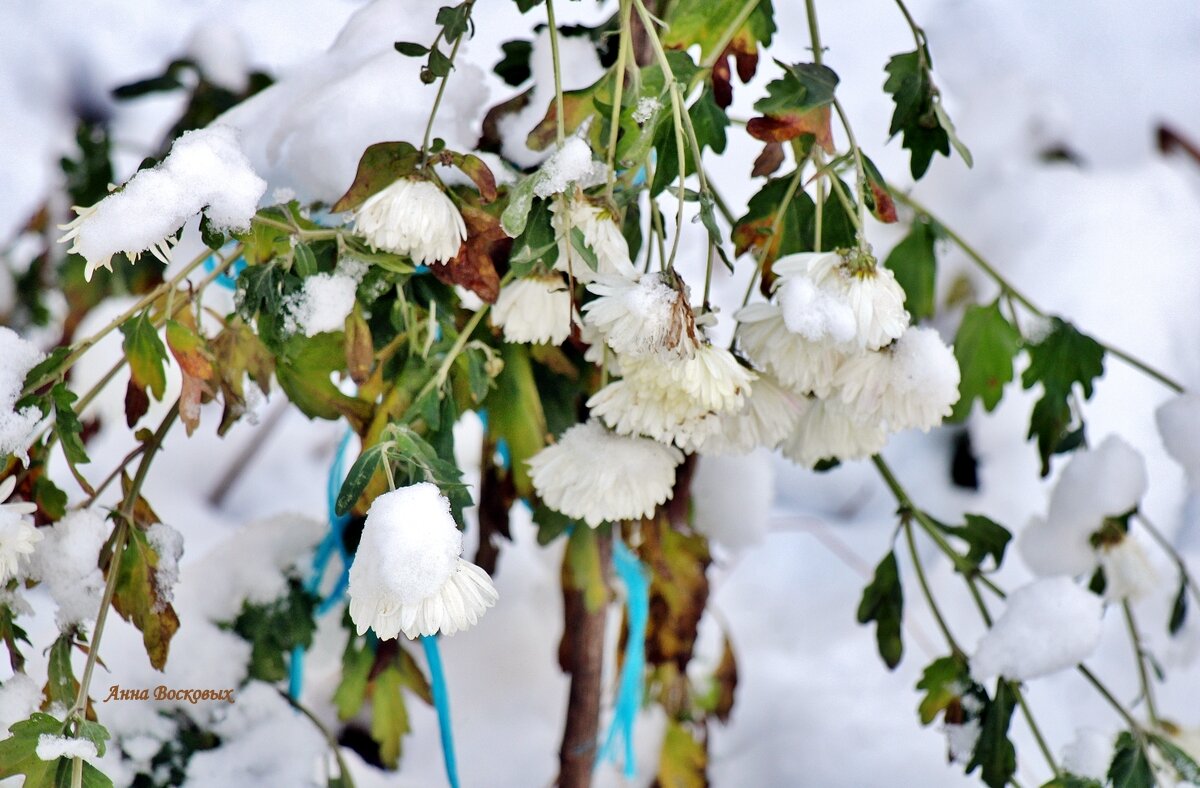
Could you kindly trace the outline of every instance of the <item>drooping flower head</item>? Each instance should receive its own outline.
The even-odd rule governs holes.
[[[514,280],[502,288],[491,313],[492,324],[502,328],[505,340],[512,343],[561,344],[570,336],[572,321],[572,301],[570,291],[562,275],[555,272],[544,275],[535,274]]]
[[[370,627],[384,641],[401,633],[410,638],[438,633],[450,635],[474,625],[498,597],[490,578],[481,568],[461,558],[462,537],[451,515],[449,502],[432,483],[420,483],[379,495],[370,508],[349,577],[350,615],[361,635]]]
[[[887,442],[887,433],[880,418],[864,417],[837,398],[823,399],[807,398],[800,401],[800,412],[794,432],[783,441],[781,448],[785,457],[802,466],[812,468],[821,460],[835,458],[841,460],[863,459],[881,451]]]
[[[739,411],[724,414],[720,419],[720,431],[704,441],[700,449],[702,454],[746,454],[759,447],[774,449],[795,429],[801,413],[801,397],[790,392],[769,376],[760,374],[754,382],[752,390]]]
[[[593,528],[603,523],[651,517],[657,507],[672,497],[676,467],[683,461],[683,454],[677,449],[646,438],[617,435],[594,419],[567,429],[555,444],[546,447],[529,459],[530,475],[535,490],[546,505]]]
[[[460,212],[447,195],[432,182],[410,178],[401,178],[367,199],[356,211],[354,221],[356,231],[362,235],[372,247],[410,257],[415,264],[429,264],[448,261],[457,255],[466,236],[466,226]]]
[[[628,279],[637,279],[638,273],[631,260],[627,243],[614,216],[605,208],[593,204],[580,194],[569,200],[557,199],[551,202],[551,222],[558,239],[559,253],[554,268],[565,273],[569,272],[574,279],[585,283],[590,282],[598,276],[618,276]],[[583,242],[595,255],[597,267],[594,271],[575,248],[567,233],[569,227],[573,231],[577,230],[582,234]]]
[[[666,358],[690,358],[698,345],[695,319],[682,282],[670,273],[658,272],[643,275],[636,279],[608,276],[599,277],[588,285],[587,289],[601,297],[584,305],[585,320],[599,330],[607,343],[616,353],[633,359],[657,355]]]
[[[758,367],[771,373],[786,387],[802,394],[810,393],[824,397],[832,392],[834,375],[845,355],[830,343],[811,341],[787,329],[779,306],[769,303],[752,303],[737,312],[735,318],[738,322],[736,333],[737,342],[743,353]]]
[[[21,575],[22,565],[34,551],[36,545],[42,538],[40,531],[35,527],[31,516],[37,509],[36,504],[20,502],[5,503],[15,488],[16,479],[13,475],[0,483],[0,588],[11,579]]]

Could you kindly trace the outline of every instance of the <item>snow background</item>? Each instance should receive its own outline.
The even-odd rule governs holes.
[[[1200,181],[1196,162],[1156,153],[1153,129],[1163,120],[1191,138],[1200,137],[1200,18],[1184,0],[1163,0],[1148,14],[1114,3],[965,0],[913,0],[910,9],[926,30],[948,109],[977,166],[938,157],[915,194],[1042,305],[1195,387],[1199,383]],[[906,656],[896,672],[888,672],[875,653],[872,630],[853,623],[858,597],[894,531],[893,501],[869,464],[854,463],[818,476],[763,455],[701,463],[702,516],[729,545],[710,572],[714,595],[702,639],[715,665],[719,620],[732,634],[741,679],[731,725],[712,729],[710,773],[715,784],[843,786],[977,784],[945,764],[945,738],[917,724],[915,683],[923,665],[944,651],[916,587],[906,588]],[[122,178],[156,145],[181,108],[177,96],[112,104],[109,89],[159,72],[200,33],[220,66],[244,60],[277,76],[279,86],[231,114],[259,174],[308,198],[336,196],[349,182],[363,146],[384,139],[419,137],[433,93],[391,46],[394,40],[430,41],[437,3],[418,0],[265,2],[60,0],[7,7],[0,42],[0,238],[9,238],[58,182],[57,157],[73,151],[73,106],[111,113]],[[342,428],[286,412],[278,395],[261,407],[261,424],[283,419],[272,432],[242,423],[222,441],[213,434],[217,412],[209,411],[195,437],[173,436],[147,480],[146,497],[187,540],[176,604],[183,622],[164,678],[149,668],[137,632],[113,617],[101,648],[113,675],[98,674],[93,695],[103,697],[108,686],[236,687],[249,646],[209,623],[236,610],[243,598],[267,600],[283,588],[278,569],[307,564],[325,515],[324,479]],[[495,580],[502,600],[475,629],[443,641],[463,785],[548,785],[554,776],[567,684],[555,665],[562,607],[557,587],[561,546],[540,550],[519,510]],[[969,492],[948,483],[952,430],[895,437],[884,454],[918,503],[943,520],[978,511],[1016,530],[1045,509],[1049,483],[1036,477],[1036,448],[1023,440],[1033,397],[1010,386],[998,411],[970,422],[982,487]],[[260,685],[240,694],[238,703],[188,706],[199,719],[216,718],[228,744],[192,760],[189,786],[301,785],[321,774],[324,744],[314,727]],[[827,63],[841,75],[840,94],[866,152],[895,183],[907,184],[908,157],[897,141],[885,146],[891,103],[881,89],[887,57],[912,48],[911,36],[893,6],[882,0],[819,3]],[[1163,388],[1111,357],[1087,413],[1091,443],[1117,432],[1146,456],[1151,486],[1143,511],[1194,557],[1200,548],[1199,505],[1157,437],[1153,409],[1169,396]],[[490,72],[504,40],[528,36],[543,11],[522,17],[510,3],[482,3],[435,131],[451,144],[469,145],[482,110],[514,94]],[[1200,725],[1200,617],[1172,644],[1164,632],[1175,576],[1154,549],[1163,591],[1138,605],[1141,623],[1171,679],[1158,695],[1163,715],[1191,728]],[[1028,697],[1057,753],[1085,726],[1113,733],[1120,722],[1075,673],[1068,672],[1029,683]],[[379,773],[347,751],[360,786],[443,785],[436,721],[431,708],[411,702],[412,727],[399,774]],[[328,616],[308,660],[304,701],[328,722],[343,642],[335,616]],[[103,722],[132,748],[139,742],[151,752],[173,732],[149,703],[109,704],[98,708]],[[926,543],[924,560],[956,635],[970,649],[983,630],[949,566]],[[1115,610],[1107,613],[1101,653],[1089,663],[1127,703],[1137,695],[1131,652]],[[744,177],[759,149],[733,127],[727,156],[710,160],[716,182],[737,212],[761,182]],[[95,472],[105,471],[134,444],[122,423],[119,384],[92,407],[108,424],[89,447]],[[769,55],[790,62],[809,58],[802,3],[776,2],[779,35]],[[54,638],[52,605],[41,592],[29,594],[40,615],[23,620],[32,640],[31,673],[44,677],[42,648]],[[663,722],[652,713],[638,721],[639,786],[651,780]],[[1040,784],[1048,775],[1019,714],[1013,720],[1022,784]],[[941,259],[941,287],[964,275],[982,299],[995,292],[949,247]],[[112,336],[79,365],[76,382],[85,387],[110,366],[120,345]],[[218,507],[209,500],[231,461],[255,442],[260,449]],[[561,24],[599,21],[616,4],[560,3]],[[765,59],[753,88],[736,88],[733,115],[744,118],[774,68]],[[1011,590],[1030,578],[1015,552],[997,581]],[[1072,150],[1085,166],[1045,162],[1039,154],[1058,145]],[[717,282],[718,297],[731,305],[744,288],[741,276]],[[571,58],[567,88],[590,81],[585,58]],[[467,420],[459,448],[468,461],[479,425]],[[88,318],[92,331],[124,307],[115,301]],[[880,227],[873,238],[881,253],[899,238],[898,230]],[[681,251],[699,260],[703,233],[696,228]],[[773,476],[773,506],[742,491],[765,489]],[[947,312],[935,324],[951,338],[958,316]],[[615,767],[602,765],[599,783],[622,784]],[[102,765],[120,783],[123,768],[110,754]],[[176,259],[189,259],[199,240],[185,238]]]

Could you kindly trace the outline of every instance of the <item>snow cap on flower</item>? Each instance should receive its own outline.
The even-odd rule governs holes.
[[[105,576],[98,566],[98,556],[111,531],[104,513],[94,508],[71,510],[60,520],[47,528],[38,529],[44,536],[31,561],[29,576],[41,582],[57,605],[56,620],[62,631],[67,631],[81,623],[94,619],[97,614],[96,600],[103,594]]]
[[[545,275],[530,275],[513,281],[502,288],[491,314],[493,324],[503,329],[504,339],[509,342],[559,345],[570,336],[572,321],[572,303],[571,294],[566,282],[559,273]]]
[[[841,460],[862,459],[882,451],[887,441],[887,434],[880,419],[862,416],[839,399],[819,399],[810,397],[799,399],[799,414],[794,431],[783,442],[781,448],[784,456],[803,467],[813,468],[820,460],[834,458]]]
[[[575,280],[586,283],[600,276],[617,276],[633,280],[638,279],[638,273],[631,260],[627,243],[615,218],[608,209],[592,204],[579,194],[568,201],[557,199],[551,202],[551,221],[558,240],[559,253],[554,268],[564,273],[570,273]],[[571,230],[579,230],[585,244],[596,256],[597,269],[593,270],[570,241],[567,234],[568,224]]]
[[[754,303],[742,308],[734,315],[737,322],[736,339],[743,353],[757,366],[773,374],[782,385],[800,394],[812,393],[822,398],[832,394],[834,374],[845,356],[831,344],[812,342],[788,330],[779,307],[769,303]]]
[[[59,242],[73,242],[68,251],[86,258],[85,279],[89,280],[98,267],[110,268],[113,255],[124,253],[134,262],[145,251],[168,263],[174,235],[189,219],[202,211],[215,230],[243,230],[249,227],[267,183],[254,172],[237,139],[235,130],[227,126],[216,125],[183,133],[173,144],[168,156],[154,168],[137,172],[123,188],[90,207],[75,207],[78,217],[60,228],[67,231]]]
[[[909,316],[904,307],[905,294],[890,270],[880,265],[868,252],[854,250],[846,257],[836,252],[796,254],[776,260],[772,269],[779,278],[776,286],[789,328],[807,337],[847,343],[872,350],[882,347],[901,336],[908,324]]]
[[[970,659],[971,676],[977,681],[983,682],[997,675],[1013,681],[1022,681],[1047,675],[1069,668],[1087,659],[1098,646],[1102,631],[1102,600],[1064,576],[1035,581],[1009,594],[1006,609],[981,639],[975,653]]]
[[[355,213],[354,222],[356,232],[360,233],[372,247],[410,257],[414,263],[426,265],[448,261],[456,256],[467,234],[463,218],[451,199],[435,184],[422,179],[400,178],[364,201]]]
[[[684,460],[680,450],[649,439],[616,435],[593,418],[585,423],[577,424],[565,431],[556,443],[544,448],[528,460],[531,480],[538,495],[547,506],[594,528],[604,522],[645,518],[652,516],[657,506],[672,498],[676,467]]]
[[[588,290],[600,296],[583,307],[586,322],[598,329],[612,349],[618,354],[632,358],[660,355],[666,358],[691,358],[697,346],[695,320],[682,283],[665,272],[645,274],[635,279],[601,275],[588,285]]]
[[[578,136],[574,136],[564,142],[540,167],[534,187],[534,192],[538,197],[545,198],[566,192],[571,185],[578,185],[581,189],[601,181],[604,176],[604,164],[593,159],[592,151],[587,141]]]
[[[1098,563],[1104,570],[1105,583],[1104,596],[1110,601],[1133,600],[1140,599],[1154,590],[1158,581],[1158,576],[1141,544],[1130,533],[1126,533],[1110,543],[1102,543],[1097,550]]]
[[[34,525],[31,515],[37,510],[36,504],[20,502],[5,503],[14,490],[16,482],[15,476],[10,476],[0,484],[0,586],[6,585],[10,579],[23,577],[23,565],[27,564],[29,556],[33,554],[36,544],[43,538],[41,533]]]
[[[951,414],[953,405],[959,398],[960,369],[951,349],[944,344],[935,329],[910,326],[898,340],[882,350],[863,353],[847,359],[838,369],[834,381],[841,399],[864,416],[874,415],[885,420],[892,431],[916,428],[927,431]]]
[[[473,626],[498,597],[490,577],[481,568],[461,558],[462,536],[450,512],[449,502],[434,484],[423,482],[379,495],[370,507],[349,577],[350,614],[360,636],[370,627],[380,639],[392,639],[402,632],[408,639],[440,633],[448,636]]]
[[[0,326],[0,459],[6,455],[15,455],[27,464],[28,460],[27,450],[37,426],[42,417],[39,409],[29,405],[17,411],[16,404],[21,398],[25,380],[30,370],[42,361],[44,356],[36,346],[21,337],[9,328]]]
[[[612,429],[623,435],[643,435],[690,450],[696,449],[709,437],[720,431],[720,415],[740,411],[756,374],[741,366],[729,351],[707,344],[698,347],[691,359],[665,361],[652,357],[638,359],[620,358],[623,379],[608,384],[588,400],[587,406]]]

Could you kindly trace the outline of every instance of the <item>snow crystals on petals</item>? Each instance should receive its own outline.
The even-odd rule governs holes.
[[[593,528],[602,523],[651,517],[657,507],[672,497],[676,468],[683,460],[683,454],[677,449],[646,438],[621,436],[610,432],[596,419],[566,429],[555,444],[545,447],[529,460],[531,481],[539,496],[546,505]]]
[[[400,178],[364,201],[355,213],[354,227],[372,247],[408,257],[416,264],[426,265],[450,260],[457,255],[467,234],[465,223],[458,209],[447,195],[433,183],[423,180]]]
[[[203,211],[215,230],[243,230],[248,228],[267,185],[253,170],[232,128],[216,125],[186,132],[175,141],[168,156],[154,168],[138,172],[121,188],[91,207],[76,207],[77,218],[60,228],[67,231],[59,242],[73,242],[69,250],[86,258],[85,279],[89,280],[98,267],[111,268],[112,257],[122,252],[135,261],[142,252],[149,251],[165,263],[169,258],[173,235],[192,217]]]
[[[473,626],[498,597],[489,576],[482,569],[460,558],[463,537],[451,515],[449,502],[432,483],[420,483],[379,495],[370,507],[349,579],[350,614],[360,635],[371,629],[383,640],[397,637],[402,631],[409,639],[439,633],[450,635]]]
[[[603,275],[588,285],[588,289],[601,297],[584,305],[585,320],[597,328],[615,353],[632,358],[660,355],[664,357],[691,358],[697,345],[694,317],[685,294],[670,284],[666,274],[651,273],[634,280]]]
[[[811,342],[787,329],[779,307],[769,303],[754,303],[743,308],[734,315],[738,325],[736,336],[739,347],[757,365],[773,374],[786,387],[802,394],[812,393],[823,397],[832,394],[834,375],[843,358],[842,354],[831,345]]]
[[[585,140],[577,136],[569,139],[541,165],[534,188],[535,195],[544,198],[563,193],[573,184],[586,188],[604,177],[604,165],[593,159],[591,148]]]
[[[0,326],[0,457],[13,454],[27,463],[28,458],[26,453],[41,416],[39,409],[29,405],[17,411],[16,404],[21,397],[25,379],[29,371],[43,360],[44,356],[33,344],[23,339],[11,329]]]
[[[1102,629],[1102,600],[1064,576],[1034,581],[1009,595],[1006,609],[982,638],[970,661],[972,677],[981,683],[997,675],[1013,681],[1024,681],[1067,669],[1087,659],[1099,645]]]
[[[491,314],[493,324],[502,328],[505,340],[509,342],[559,345],[570,336],[572,321],[572,302],[570,290],[561,274],[553,273],[545,276],[532,275],[515,280],[502,288]]]
[[[4,503],[15,489],[16,477],[12,475],[0,484],[0,586],[5,586],[11,579],[23,577],[22,566],[34,552],[36,544],[42,540],[43,535],[35,526],[30,515],[38,509],[35,504],[22,502]]]

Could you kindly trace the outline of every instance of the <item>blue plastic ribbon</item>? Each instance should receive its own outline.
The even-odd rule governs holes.
[[[616,571],[626,588],[626,611],[628,631],[617,699],[614,708],[614,715],[606,738],[597,758],[597,763],[606,760],[616,763],[618,756],[618,745],[623,749],[625,777],[632,779],[636,775],[633,742],[633,731],[637,713],[641,707],[645,666],[645,641],[649,610],[649,573],[637,558],[618,538],[614,544],[613,560]]]
[[[243,256],[239,255],[233,263],[232,272],[232,276],[223,270],[214,281],[219,285],[227,289],[232,290],[236,290],[236,278],[247,266]],[[215,255],[209,255],[204,261],[203,266],[206,272],[210,273],[215,270],[217,264]]]
[[[451,788],[459,788],[456,759],[447,688],[438,642],[438,635],[420,637],[429,668],[431,687],[434,704],[438,716],[440,736],[447,779]]]

